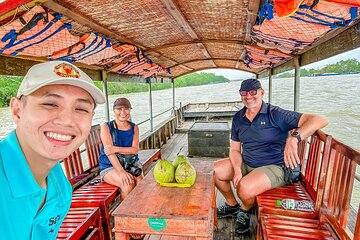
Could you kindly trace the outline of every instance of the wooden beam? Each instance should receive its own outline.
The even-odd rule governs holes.
[[[221,60],[232,61],[237,62],[240,60],[236,59],[220,58],[204,58],[202,59],[195,59],[189,60],[185,62],[179,63],[168,67],[171,67],[169,68],[177,67],[181,65],[185,64],[185,65],[189,63],[197,62],[202,61],[200,62],[208,61]]]
[[[250,36],[252,28],[254,25],[255,24],[259,9],[260,4],[260,0],[251,0],[253,1],[249,1],[249,8],[247,18],[246,29],[245,41],[250,42],[251,42],[251,38]]]
[[[174,77],[175,81],[176,79],[176,78],[189,74],[194,72],[210,69],[215,69],[212,67],[207,67],[203,68],[197,69],[184,73]],[[256,72],[249,71],[248,69],[236,69],[232,67],[222,67],[220,68],[235,70],[244,71],[249,73],[256,74]]]
[[[356,24],[330,39],[323,43],[309,50],[301,55],[301,59],[300,66],[304,66],[324,59],[334,56],[341,53],[355,49],[360,47],[360,20]]]
[[[248,45],[252,43],[244,41],[239,40],[235,40],[219,39],[207,39],[205,40],[195,40],[183,42],[178,42],[167,44],[161,45],[154,48],[150,48],[144,51],[145,52],[147,53],[150,52],[158,51],[163,49],[175,47],[179,46],[183,46],[201,43],[203,44],[212,43],[229,44]]]
[[[88,19],[88,18],[83,16],[79,13],[77,13],[61,5],[53,0],[50,0],[42,4],[46,7],[51,9],[56,12],[60,13],[70,18],[78,23],[89,27],[95,31],[103,35],[119,41],[122,42],[126,42],[134,45],[139,47],[143,49],[147,48],[141,44],[114,32],[113,30],[110,30],[93,21]]]
[[[0,55],[0,75],[15,76],[25,76],[30,67],[36,64],[47,61],[45,58],[40,58],[33,60],[15,57],[11,57]],[[106,80],[109,82],[130,82],[145,83],[147,80],[139,76],[134,75],[130,75],[120,74],[112,72],[107,72],[106,76],[107,76]],[[88,68],[93,66],[88,66],[88,65],[73,63],[77,66],[83,70],[87,74],[95,81],[102,81],[102,69]],[[171,82],[170,77],[158,77],[156,82]]]
[[[171,15],[179,25],[192,39],[199,39],[196,33],[189,24],[179,9],[172,0],[160,0],[160,1],[166,8]]]
[[[237,62],[236,63],[235,67],[236,69],[240,67],[240,62],[243,62],[244,60],[245,54],[246,52],[245,47],[244,47],[241,54],[240,55]]]
[[[185,18],[182,13],[178,7],[173,1],[174,0],[160,0],[166,8],[171,15],[179,25],[192,39],[196,40],[200,39],[196,33]],[[205,57],[210,58],[212,58],[211,57],[205,46],[201,43],[197,43],[198,47]],[[210,64],[215,67],[216,67],[215,63],[212,61],[210,61]]]

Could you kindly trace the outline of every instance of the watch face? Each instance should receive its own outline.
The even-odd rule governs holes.
[[[291,136],[297,138],[298,142],[302,141],[301,140],[301,138],[299,132],[295,131],[291,133]]]

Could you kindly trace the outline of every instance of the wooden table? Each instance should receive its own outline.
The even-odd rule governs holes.
[[[115,219],[115,225],[114,230],[116,239],[126,240],[130,239],[129,233],[147,234],[189,237],[189,239],[213,239],[214,218],[216,213],[215,209],[216,205],[215,200],[215,191],[213,175],[213,162],[209,161],[191,161],[192,164],[195,168],[197,172],[197,178],[195,184],[189,188],[182,188],[162,187],[157,184],[154,179],[152,170],[114,211],[112,214]]]

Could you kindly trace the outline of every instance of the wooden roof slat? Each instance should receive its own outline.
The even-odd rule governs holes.
[[[198,62],[202,62],[211,60],[212,61],[217,60],[221,60],[232,61],[237,62],[240,60],[236,59],[220,58],[212,58],[208,59],[207,58],[203,59],[194,59],[184,62],[170,66],[168,67],[173,68],[181,65],[185,65],[189,63]]]
[[[112,31],[92,21],[78,13],[75,12],[67,8],[52,0],[50,0],[42,4],[46,7],[51,9],[56,12],[60,13],[67,16],[72,19],[81,24],[84,25],[88,26],[97,32],[105,36],[112,38],[121,42],[126,42],[137,46],[143,49],[146,49],[146,47],[139,43],[135,42],[132,40],[118,34],[116,34]]]
[[[150,52],[162,50],[168,48],[176,47],[179,46],[183,46],[201,43],[203,44],[212,43],[217,43],[232,44],[245,45],[249,45],[252,43],[251,42],[240,40],[222,39],[205,39],[201,40],[196,40],[181,42],[176,42],[158,46],[154,48],[150,48],[144,51],[145,52]]]
[[[196,33],[192,28],[179,9],[172,0],[160,0],[174,18],[176,21],[192,39],[196,40],[200,39]],[[198,43],[199,48],[204,55],[205,57],[210,58],[212,58],[211,57],[205,46],[202,43]],[[213,61],[209,61],[212,66],[216,67],[215,63]]]

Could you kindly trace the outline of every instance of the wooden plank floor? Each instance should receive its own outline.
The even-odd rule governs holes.
[[[234,228],[234,223],[235,219],[218,219],[218,230],[214,232],[214,239],[219,240],[249,240],[256,239],[256,232],[255,228],[257,220],[254,214],[251,219],[251,225],[253,226],[251,230],[248,234],[241,236],[236,236]],[[188,157],[188,144],[187,133],[177,133],[163,146],[161,150],[162,154],[162,158],[167,159],[173,161],[177,155],[182,154]],[[215,161],[220,158],[198,157],[194,157],[190,158],[190,162],[193,159],[205,161]],[[217,207],[225,203],[224,199],[221,194],[217,190],[216,194],[217,198]],[[191,124],[186,125],[191,127]]]

